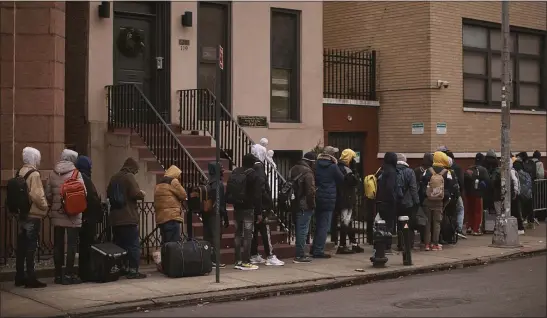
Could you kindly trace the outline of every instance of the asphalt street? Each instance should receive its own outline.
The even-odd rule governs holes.
[[[278,297],[255,300],[166,309],[122,315],[117,317],[344,317],[410,317],[414,316],[429,317],[546,317],[546,283],[546,255],[508,261],[490,265],[407,277],[364,285],[308,294]]]

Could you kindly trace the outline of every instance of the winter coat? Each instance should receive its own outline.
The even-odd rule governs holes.
[[[46,196],[51,206],[50,215],[54,226],[71,227],[81,227],[82,221],[82,213],[74,216],[69,216],[64,213],[61,201],[61,196],[60,191],[64,182],[69,179],[76,168],[73,161],[61,160],[55,166],[49,177],[46,188]],[[82,175],[79,171],[76,178],[85,186],[85,184]],[[76,161],[75,157],[74,161]]]
[[[315,180],[317,189],[316,192],[316,212],[325,212],[334,211],[336,202],[337,190],[338,185],[342,184],[344,178],[340,170],[337,165],[337,160],[333,156],[326,154],[320,154],[316,162]]]
[[[216,175],[216,166],[217,168],[216,162],[209,162],[208,167],[209,179],[208,186],[210,193],[209,197],[215,200],[214,204],[216,204],[216,190],[217,186]],[[225,194],[225,189],[223,181],[222,183],[223,172],[221,168],[220,174],[220,178],[221,182],[219,183],[220,189],[220,196],[219,200],[220,204],[219,209],[219,213],[223,220],[228,221],[228,216],[226,207]]]
[[[102,207],[101,200],[91,178],[91,168],[92,164],[90,158],[83,156],[79,156],[76,162],[75,166],[80,172],[82,176],[87,193],[86,199],[87,201],[87,206],[86,210],[82,213],[82,219],[84,223],[93,223],[102,222],[104,214]]]
[[[452,162],[451,168],[454,172],[459,188],[460,192],[460,195],[463,195],[464,191],[464,174],[462,168],[454,161]]]
[[[263,209],[263,193],[267,183],[265,174],[260,164],[255,164],[258,159],[252,154],[250,153],[245,155],[242,160],[242,165],[244,170],[253,169],[247,174],[246,181],[246,193],[248,200],[242,204],[235,204],[233,208],[237,211],[243,210],[253,210],[255,215],[262,215]]]
[[[454,184],[455,180],[450,171],[446,167],[450,166],[449,157],[443,152],[438,151],[434,153],[433,164],[432,168],[426,170],[426,171],[422,177],[421,180],[420,192],[422,193],[421,197],[422,203],[426,198],[426,190],[433,173],[429,170],[432,169],[438,174],[443,170],[448,171],[443,175],[444,183],[444,200],[445,202],[449,199],[452,194]]]
[[[300,210],[307,211],[315,209],[316,205],[316,192],[315,177],[314,172],[310,166],[307,161],[302,159],[289,171],[289,180],[295,179],[298,175],[303,173],[297,182],[297,187],[295,195],[298,201]]]
[[[377,194],[376,199],[377,203],[381,205],[383,210],[391,211],[395,212],[396,206],[396,197],[397,175],[396,169],[397,163],[397,155],[392,152],[387,152],[384,157],[384,162],[382,166],[381,173],[378,178],[377,185]]]
[[[139,171],[139,166],[136,160],[130,157],[124,163],[120,171],[113,175],[110,180],[106,193],[110,193],[110,188],[115,184],[119,184],[123,192],[126,203],[121,209],[112,209],[109,216],[110,224],[111,226],[132,225],[139,225],[139,215],[136,201],[144,199],[144,194],[140,189],[138,183],[136,182],[135,175]]]
[[[473,166],[471,166],[467,169],[474,169],[476,168],[478,172],[479,188],[478,190],[474,188],[474,184],[472,187],[465,187],[465,191],[466,195],[483,197],[487,188],[491,187],[490,182],[490,177],[487,169],[480,165],[481,164],[477,164]]]
[[[32,203],[29,212],[28,217],[33,218],[42,218],[47,215],[48,207],[48,202],[47,202],[40,174],[37,170],[36,172],[31,173],[26,180],[30,199]],[[19,176],[23,176],[30,170],[34,168],[36,171],[41,159],[41,154],[37,149],[29,147],[25,147],[22,152],[24,165],[19,171]]]
[[[404,196],[402,202],[399,204],[404,208],[410,208],[419,205],[420,201],[418,193],[418,187],[414,171],[410,168],[406,162],[402,161],[397,161],[397,169],[403,174],[403,178],[405,182],[404,189]]]
[[[173,165],[167,169],[164,176],[156,186],[154,194],[154,203],[156,223],[161,224],[171,221],[183,222],[182,209],[182,201],[187,200],[187,193],[179,181],[182,171],[177,167]]]
[[[432,167],[433,161],[433,154],[431,153],[425,153],[423,158],[422,165],[414,169],[415,177],[416,182],[417,180],[418,186],[423,175],[428,168]]]
[[[358,177],[354,171],[350,167],[352,162],[355,158],[356,154],[353,150],[349,149],[345,149],[342,153],[340,158],[338,161],[338,166],[344,178],[342,183],[337,187],[336,210],[348,209],[352,209],[354,207],[356,200],[356,188],[360,182]]]
[[[545,176],[545,171],[544,167],[543,162],[539,161],[539,159],[535,158],[530,159],[536,164],[536,178],[539,179],[543,179]]]

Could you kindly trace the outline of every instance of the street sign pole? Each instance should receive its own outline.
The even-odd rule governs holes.
[[[502,64],[501,113],[501,155],[502,161],[501,174],[502,206],[496,217],[496,222],[492,242],[492,246],[497,247],[515,247],[520,245],[519,242],[517,222],[516,218],[511,216],[511,201],[512,197],[511,186],[511,176],[510,149],[511,145],[510,132],[510,126],[511,122],[510,113],[510,99],[507,95],[511,93],[510,88],[512,84],[510,74],[512,67],[510,67],[510,54],[509,45],[510,39],[509,4],[509,0],[502,0],[502,25],[501,30],[503,47],[502,48]]]
[[[220,219],[221,221],[220,212],[220,169],[220,138],[219,134],[220,128],[220,113],[221,109],[220,105],[221,91],[221,80],[224,63],[223,54],[223,49],[221,45],[218,45],[217,52],[217,63],[215,85],[215,113],[214,136],[216,147],[216,172],[215,176],[216,180],[216,187],[215,191],[216,195],[215,200],[215,209],[216,221],[215,227],[216,235],[212,237],[217,241],[215,243],[216,283],[220,283],[220,246],[221,242],[220,227]]]

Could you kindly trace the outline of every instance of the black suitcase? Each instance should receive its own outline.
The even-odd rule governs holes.
[[[117,281],[121,275],[121,269],[125,266],[127,251],[112,243],[103,243],[101,244],[96,244],[91,246],[91,263],[92,281],[101,283]]]
[[[169,277],[174,278],[195,276],[199,276],[209,274],[212,270],[211,251],[212,247],[209,242],[192,239],[188,239],[181,242],[168,242],[163,245],[161,249],[161,261],[164,274]]]

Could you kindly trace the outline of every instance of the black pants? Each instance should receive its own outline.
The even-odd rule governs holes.
[[[340,211],[339,209],[335,209],[333,215],[332,213],[332,218],[330,232],[330,237],[331,235],[330,241],[334,243],[336,245],[338,245],[340,232],[339,231]]]
[[[254,228],[252,241],[251,246],[251,256],[254,256],[258,254],[258,235],[260,232],[264,246],[265,256],[268,257],[273,255],[273,248],[271,242],[271,238],[269,226],[263,222],[255,223]]]
[[[26,264],[26,272],[28,279],[35,279],[35,263],[34,259],[38,245],[40,226],[41,228],[41,220],[36,218],[28,218],[27,220],[19,222],[17,241],[16,260],[16,277],[22,280],[25,276],[25,262]]]
[[[396,216],[397,214],[395,206],[391,205],[383,204],[379,204],[377,205],[378,213],[379,213],[381,218],[385,221],[386,226],[386,230],[391,233],[394,234],[395,228]],[[386,246],[386,250],[391,250],[392,240],[388,241]]]
[[[518,231],[524,230],[523,219],[523,217],[521,211],[520,201],[519,201],[517,197],[516,199],[512,199],[511,204],[511,215],[517,219]]]
[[[91,281],[93,273],[91,271],[91,245],[95,244],[96,228],[96,223],[91,221],[84,220],[80,231],[79,252],[79,274],[80,278],[84,281]]]
[[[410,241],[411,247],[412,247],[414,240],[414,230],[417,229],[416,226],[415,222],[417,210],[417,207],[410,207],[408,208],[404,207],[400,207],[397,209],[398,213],[397,217],[402,216],[408,216],[409,218],[409,227],[411,235],[411,239]],[[402,249],[403,248],[402,243],[402,229],[399,225],[399,221],[396,222],[397,226],[397,245],[398,249]]]
[[[519,199],[521,206],[521,214],[523,218],[523,220],[526,219],[529,223],[533,223],[535,218],[535,214],[533,210],[533,199],[520,198]]]
[[[71,227],[54,226],[54,256],[55,276],[60,277],[64,275],[76,275],[74,267],[80,229],[81,228]],[[66,234],[66,265],[64,273],[62,268],[65,264],[65,232]]]
[[[216,229],[217,223],[217,217],[215,212],[207,212],[202,214],[202,218],[204,235],[204,240],[210,243],[213,248],[211,255],[211,259],[213,263],[216,263],[216,249],[217,245],[218,237]],[[222,230],[221,228],[220,237],[222,240]]]
[[[186,230],[187,228],[186,234],[188,238],[192,238],[193,236],[193,217],[194,213],[187,211],[185,214]]]
[[[138,272],[140,263],[140,254],[141,256],[140,244],[139,229],[137,225],[123,225],[119,226],[113,226],[113,235],[114,243],[127,251],[127,255],[129,270],[129,272],[136,273]]]

